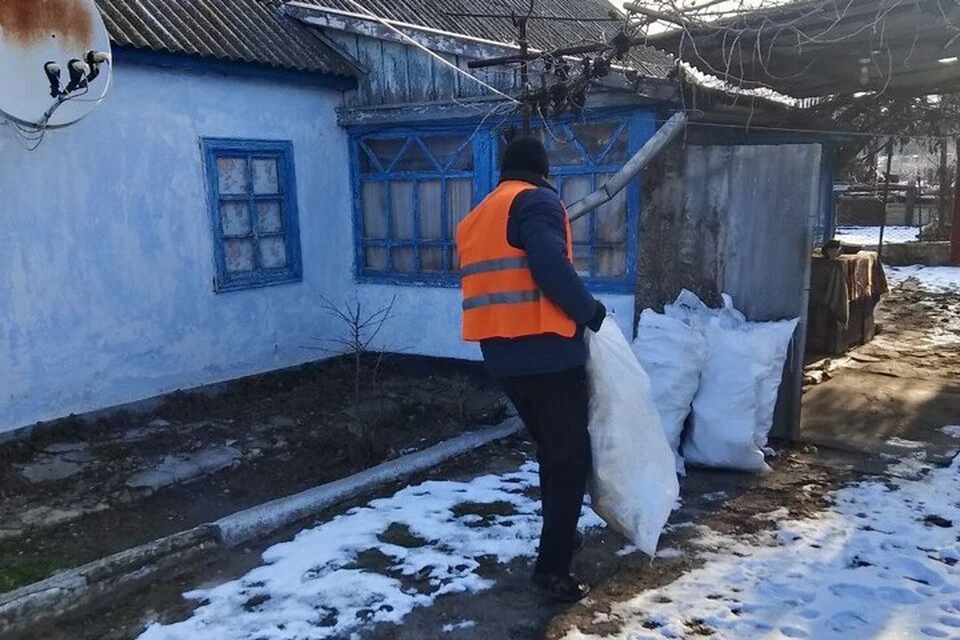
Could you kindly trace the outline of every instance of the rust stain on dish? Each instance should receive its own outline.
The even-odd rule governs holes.
[[[94,21],[91,12],[95,10],[92,5],[78,0],[0,0],[0,30],[4,40],[15,42],[25,46],[33,45],[46,39],[62,40],[69,46],[85,47],[90,46],[94,30]]]

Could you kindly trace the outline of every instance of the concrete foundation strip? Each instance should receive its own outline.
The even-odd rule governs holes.
[[[0,596],[0,635],[25,631],[31,626],[92,604],[98,599],[140,583],[161,570],[180,565],[214,547],[230,547],[252,539],[264,537],[285,526],[307,518],[337,504],[363,494],[383,484],[400,480],[428,470],[450,459],[520,432],[522,424],[518,418],[511,418],[497,426],[466,434],[426,449],[381,464],[349,477],[245,510],[216,521],[127,550],[77,568],[64,571],[46,579]]]

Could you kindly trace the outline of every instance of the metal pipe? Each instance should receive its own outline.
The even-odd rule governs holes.
[[[531,132],[531,111],[528,99],[529,69],[527,58],[529,45],[527,31],[527,17],[521,17],[518,22],[519,34],[520,55],[523,59],[521,66],[521,82],[523,117],[523,136],[530,136]],[[534,2],[531,0],[531,8]]]
[[[600,206],[611,200],[638,174],[681,132],[687,121],[687,115],[681,111],[675,113],[641,148],[618,172],[603,184],[600,188],[568,207],[568,214],[571,222],[575,221]]]
[[[950,250],[950,262],[954,265],[960,265],[960,137],[955,140],[955,154],[957,165],[955,181]]]
[[[884,185],[882,196],[882,218],[878,242],[878,256],[882,258],[884,235],[887,218],[887,208],[889,196],[889,189],[891,173],[891,167],[894,141],[891,137],[887,144],[886,153],[887,151]]]

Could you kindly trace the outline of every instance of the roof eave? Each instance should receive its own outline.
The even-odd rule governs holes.
[[[115,63],[152,67],[197,73],[213,73],[236,77],[266,80],[346,91],[356,89],[358,78],[326,71],[302,69],[293,69],[268,65],[256,62],[227,60],[196,55],[123,45],[113,47],[113,58]]]

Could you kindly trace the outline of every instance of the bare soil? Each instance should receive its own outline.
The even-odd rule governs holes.
[[[358,400],[353,395],[353,365],[339,361],[238,381],[216,396],[180,393],[148,415],[120,415],[91,425],[72,419],[40,428],[32,439],[0,446],[0,593],[40,580],[56,572],[213,520],[260,503],[338,479],[410,451],[424,448],[481,425],[499,422],[505,414],[499,391],[464,375],[424,376],[408,373],[397,363],[381,366],[378,379]],[[164,466],[164,460],[186,460],[210,451],[229,453],[217,466],[188,479],[160,487],[129,486],[131,480]],[[24,471],[47,464],[64,465],[73,475],[57,480],[30,482]]]

